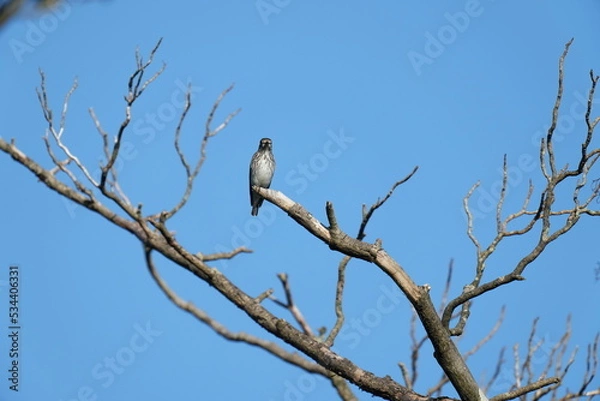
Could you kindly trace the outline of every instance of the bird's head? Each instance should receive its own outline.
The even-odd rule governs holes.
[[[259,150],[271,150],[272,148],[272,142],[270,138],[262,138],[260,141],[259,146]]]

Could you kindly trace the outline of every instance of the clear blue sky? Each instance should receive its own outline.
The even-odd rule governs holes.
[[[526,161],[537,160],[537,140],[549,122],[556,89],[557,61],[566,41],[576,37],[566,64],[565,115],[556,147],[560,164],[575,159],[584,130],[579,101],[587,93],[589,68],[600,70],[598,47],[600,2],[594,1],[452,1],[435,4],[417,1],[313,2],[264,0],[260,2],[154,2],[151,8],[138,1],[72,2],[51,17],[29,13],[0,30],[2,138],[12,138],[31,157],[50,167],[42,139],[46,127],[33,89],[39,85],[38,67],[47,73],[49,97],[56,114],[75,76],[80,82],[70,104],[65,140],[87,165],[96,166],[101,156],[101,144],[86,109],[93,107],[106,129],[114,133],[123,117],[127,78],[133,69],[136,46],[146,55],[160,37],[165,38],[156,60],[167,62],[166,71],[135,106],[132,127],[126,138],[133,151],[120,165],[122,185],[134,203],[143,202],[148,213],[171,207],[184,189],[184,175],[171,144],[182,87],[191,82],[195,91],[192,110],[184,128],[184,148],[194,158],[209,107],[222,90],[235,81],[236,87],[223,103],[219,118],[241,106],[242,111],[224,132],[210,142],[207,160],[189,204],[170,226],[188,249],[207,253],[245,243],[255,252],[215,266],[251,295],[271,287],[282,297],[276,272],[288,272],[299,305],[314,328],[334,325],[333,299],[339,256],[268,204],[257,219],[250,216],[247,182],[247,165],[261,137],[272,137],[278,166],[272,187],[299,201],[324,222],[324,202],[334,202],[342,228],[353,234],[358,229],[361,206],[385,194],[392,183],[419,165],[421,170],[374,216],[366,239],[383,238],[383,245],[420,284],[430,283],[437,304],[450,258],[455,258],[454,296],[472,277],[476,253],[467,238],[462,199],[472,184],[481,179],[481,190],[475,193],[476,229],[483,241],[489,240],[495,223],[486,201],[499,179],[503,153],[508,155],[513,174],[505,210],[514,211],[521,204],[529,178],[541,185],[540,172]],[[21,273],[21,378],[19,394],[9,391],[4,372],[0,378],[1,400],[78,400],[92,395],[98,400],[166,399],[328,400],[335,396],[332,386],[247,345],[228,343],[169,302],[150,278],[137,240],[94,215],[61,199],[5,155],[0,155],[2,229],[0,233],[0,279],[5,286],[10,263],[19,265]],[[566,316],[573,312],[573,346],[580,346],[580,357],[570,376],[571,387],[579,386],[585,346],[600,329],[599,304],[600,283],[595,280],[600,222],[584,219],[577,228],[549,248],[525,273],[527,279],[478,299],[460,349],[467,350],[491,328],[502,305],[507,305],[507,320],[495,339],[469,362],[477,379],[491,375],[500,346],[526,342],[532,318],[540,316],[539,335],[553,345],[563,333]],[[381,311],[382,297],[397,294],[389,280],[372,265],[353,260],[348,268],[345,306],[348,324],[334,349],[370,371],[400,379],[397,361],[409,361],[409,304],[404,299]],[[160,273],[183,298],[189,299],[231,329],[263,335],[255,323],[181,268],[157,258]],[[504,243],[488,264],[487,279],[509,272],[534,242],[530,237]],[[417,390],[423,392],[440,376],[429,349],[425,349]],[[8,369],[8,338],[3,334],[0,341],[0,372]],[[4,334],[8,301],[3,286],[0,307]],[[351,322],[369,322],[369,330],[360,332]],[[506,379],[490,395],[506,390]],[[272,305],[272,310],[285,318],[286,312]],[[543,368],[541,356],[534,368]],[[372,399],[358,390],[360,399]]]

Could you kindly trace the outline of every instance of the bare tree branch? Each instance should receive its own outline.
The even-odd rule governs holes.
[[[302,329],[304,333],[314,338],[314,333],[307,322],[300,310],[294,302],[287,274],[283,273],[279,273],[277,276],[281,282],[283,288],[285,293],[286,299],[286,303],[279,301],[275,296],[270,296],[271,300],[280,306],[288,310]]]
[[[519,397],[524,401],[528,399],[527,394],[531,393],[531,400],[536,401],[551,393],[550,401],[565,401],[570,399],[594,396],[597,390],[600,395],[600,387],[596,390],[588,390],[597,370],[597,354],[597,345],[600,334],[597,334],[594,343],[589,345],[586,369],[579,391],[572,392],[567,389],[564,395],[559,398],[558,394],[559,386],[563,383],[566,376],[574,362],[577,348],[575,348],[564,365],[563,364],[571,336],[572,327],[568,316],[565,331],[559,340],[551,345],[546,343],[546,339],[538,337],[537,330],[539,319],[534,319],[527,343],[526,353],[522,361],[519,350],[519,343],[513,347],[514,361],[513,371],[514,379],[514,384],[507,392],[493,397],[490,401],[502,401]],[[495,373],[487,384],[486,389],[490,387],[499,376],[504,361],[503,357],[504,347],[500,354]],[[539,352],[546,354],[545,366],[540,373],[534,371],[534,364],[539,364]]]
[[[136,51],[136,71],[129,77],[124,117],[112,144],[92,108],[89,113],[101,138],[106,162],[102,165],[99,183],[93,180],[85,166],[63,142],[68,102],[76,87],[76,82],[65,97],[58,128],[48,104],[44,74],[38,96],[48,127],[45,143],[54,167],[46,170],[16,147],[13,139],[9,144],[0,138],[0,149],[26,168],[51,189],[131,233],[143,244],[146,264],[157,285],[175,305],[191,314],[224,338],[256,346],[287,362],[329,379],[342,400],[356,400],[348,382],[375,396],[398,401],[425,401],[450,381],[463,401],[477,401],[487,399],[464,362],[494,336],[502,322],[504,309],[491,332],[463,355],[451,338],[462,333],[469,317],[472,299],[510,282],[524,279],[522,273],[544,250],[546,246],[570,230],[582,215],[599,216],[600,211],[588,207],[600,194],[600,185],[594,184],[587,195],[588,175],[600,156],[600,149],[589,149],[594,129],[600,118],[590,118],[597,77],[590,71],[591,84],[586,115],[587,134],[581,145],[582,153],[575,169],[556,167],[553,137],[563,92],[563,67],[571,41],[567,44],[559,62],[559,89],[552,116],[553,123],[540,145],[540,169],[547,182],[537,201],[531,181],[521,210],[503,217],[508,183],[508,158],[504,156],[502,187],[496,210],[496,237],[484,248],[475,235],[469,201],[478,185],[473,186],[463,200],[467,220],[467,234],[475,246],[477,253],[474,280],[463,288],[462,294],[447,303],[452,273],[451,262],[442,301],[441,318],[429,295],[429,286],[416,284],[400,264],[383,249],[381,238],[371,243],[364,242],[366,227],[374,212],[388,200],[398,186],[407,181],[416,173],[418,166],[403,179],[395,183],[385,197],[376,201],[368,211],[363,205],[361,223],[356,238],[349,236],[340,226],[332,203],[327,202],[325,210],[328,222],[327,227],[301,206],[277,191],[256,187],[252,189],[284,211],[311,234],[320,239],[330,248],[344,255],[338,267],[335,307],[336,323],[325,341],[315,335],[294,302],[287,275],[279,274],[288,302],[275,301],[291,311],[301,330],[274,315],[261,303],[273,293],[271,288],[256,296],[251,296],[235,285],[221,272],[205,263],[252,251],[243,247],[225,253],[193,254],[181,245],[167,225],[169,219],[185,206],[193,190],[193,184],[205,160],[208,140],[223,130],[240,110],[230,114],[214,129],[212,123],[220,103],[233,87],[226,88],[216,100],[207,117],[198,161],[194,165],[188,161],[180,145],[181,130],[191,105],[191,92],[186,92],[186,102],[174,135],[174,147],[186,174],[186,189],[173,209],[149,216],[142,215],[142,203],[134,207],[120,187],[115,166],[124,134],[131,121],[132,105],[158,77],[164,69],[164,65],[148,79],[144,78],[161,43],[160,39],[146,61]],[[351,258],[357,258],[373,264],[391,278],[414,308],[415,314],[411,320],[411,372],[402,362],[399,366],[406,386],[402,386],[390,377],[378,377],[330,349],[344,322],[343,297],[346,267]],[[191,303],[183,300],[158,275],[152,259],[152,252],[157,252],[207,283],[264,329],[316,361],[310,361],[275,344],[244,333],[233,333]],[[557,399],[557,389],[575,360],[575,350],[564,363],[571,332],[570,324],[558,343],[554,344],[540,378],[534,381],[533,355],[544,343],[535,337],[537,321],[534,322],[527,344],[527,355],[522,359],[516,345],[514,371],[516,385],[507,392],[491,399],[499,401],[520,397],[525,401],[527,394],[532,393],[534,401],[550,393],[553,400]],[[510,272],[483,283],[487,260],[505,238],[528,234],[536,226],[541,226],[537,244]],[[421,348],[427,340],[431,341],[435,358],[446,375],[424,396],[413,391],[418,375],[418,361]],[[563,399],[595,396],[599,390],[589,389],[597,371],[598,336],[588,348],[587,369],[578,392],[567,392]],[[554,210],[558,185],[570,177],[578,177],[572,192],[573,206],[560,210]],[[121,215],[102,204],[69,168],[74,164],[107,199],[112,200],[126,215]],[[502,351],[488,388],[498,376],[503,361]],[[50,136],[67,158],[56,156],[49,140]],[[426,334],[420,339],[416,333],[417,317],[423,325]],[[64,172],[72,184],[67,185],[57,178],[57,172]],[[530,209],[531,199],[536,199],[534,209]],[[451,328],[449,324],[457,318],[456,326]]]
[[[499,316],[494,325],[490,330],[487,335],[480,340],[470,349],[466,352],[462,354],[465,361],[475,354],[487,343],[494,337],[500,328],[504,321],[505,311],[505,307],[503,306],[500,311]],[[435,394],[440,395],[443,388],[450,380],[444,375],[435,385],[428,389],[427,394],[429,397]],[[422,344],[419,344],[419,348],[423,345]],[[416,362],[414,368],[416,371]],[[412,319],[411,321],[411,327],[412,325]],[[424,337],[423,342],[424,342],[425,338]],[[487,391],[487,388],[484,390]]]
[[[335,375],[330,377],[330,381],[336,390],[338,395],[342,401],[354,401],[358,400],[348,385],[346,380],[339,376]]]
[[[337,336],[343,325],[345,319],[343,311],[343,294],[345,283],[345,271],[349,262],[352,258],[348,256],[344,256],[340,262],[338,268],[338,276],[336,288],[335,307],[336,321],[330,333],[324,342],[328,347],[332,347]]]
[[[498,378],[499,377],[505,362],[504,356],[505,350],[506,352],[506,347],[502,347],[500,351],[494,372],[491,377],[487,384],[483,387],[485,393],[486,392],[487,393],[492,385]]]
[[[548,130],[545,143],[544,142],[548,156],[551,174],[553,176],[557,176],[552,137],[557,125],[562,98],[564,89],[563,88],[564,62],[570,47],[574,39],[571,39],[565,46],[565,48],[559,60],[559,68],[558,91],[552,113],[551,125]]]
[[[299,331],[285,321],[274,316],[258,302],[233,284],[219,271],[205,264],[200,258],[189,252],[176,240],[161,218],[157,220],[141,216],[141,207],[132,207],[126,204],[118,197],[104,187],[100,189],[104,195],[113,201],[126,213],[126,217],[122,217],[96,200],[91,200],[85,195],[59,181],[50,171],[46,170],[16,147],[13,140],[9,144],[0,137],[0,149],[29,170],[43,183],[63,196],[88,209],[99,214],[106,219],[136,236],[145,246],[159,252],[169,260],[183,267],[200,279],[205,281],[243,311],[264,329],[293,346],[315,360],[318,364],[331,373],[335,373],[366,391],[390,400],[423,400],[422,396],[409,391],[388,377],[379,377],[357,366],[349,360],[331,351],[320,341]],[[212,132],[220,131],[226,125],[222,124]],[[151,230],[147,227],[150,223],[156,230]]]
[[[528,393],[535,391],[546,386],[560,382],[560,379],[556,377],[550,377],[552,378],[544,379],[540,380],[534,383],[529,384],[516,390],[496,396],[491,398],[490,401],[505,401],[517,398]]]
[[[225,339],[236,342],[243,342],[260,348],[289,363],[299,367],[309,372],[316,373],[326,377],[330,376],[329,372],[317,364],[310,362],[306,360],[296,353],[290,353],[282,349],[276,344],[242,332],[234,333],[230,332],[227,328],[212,318],[206,313],[198,308],[193,304],[180,298],[166,283],[159,275],[156,269],[151,255],[153,250],[151,247],[145,247],[144,251],[146,264],[151,275],[159,287],[171,302],[181,309],[189,313]]]
[[[55,143],[66,156],[69,161],[74,163],[77,167],[85,176],[87,180],[95,186],[98,185],[82,162],[76,157],[64,143],[62,139],[66,126],[66,116],[70,99],[77,88],[78,84],[76,79],[71,87],[65,96],[61,113],[58,129],[56,128],[53,113],[47,98],[46,79],[44,72],[39,70],[41,81],[40,88],[36,88],[37,96],[45,119],[48,124],[45,135],[43,138],[46,144],[46,148],[55,165],[59,166],[58,162],[52,152],[48,136],[51,135]],[[64,165],[60,170],[66,173],[76,186],[79,185],[84,188],[74,176]]]
[[[456,346],[447,334],[447,329],[445,329],[429,296],[428,287],[420,287],[415,284],[405,271],[381,246],[381,241],[376,239],[375,244],[369,244],[350,237],[339,228],[332,203],[327,201],[326,212],[330,227],[325,226],[299,204],[293,201],[280,192],[274,190],[253,186],[252,189],[285,212],[300,225],[308,230],[311,234],[325,242],[331,249],[339,251],[345,255],[358,258],[375,264],[394,281],[413,305],[422,322],[435,350],[434,356],[437,360],[462,398],[470,400],[480,400],[479,388]]]
[[[254,298],[255,302],[260,303],[271,296],[274,292],[275,291],[271,288],[266,290],[265,291]]]
[[[335,307],[336,321],[330,333],[324,343],[330,347],[333,346],[335,339],[339,333],[343,325],[344,321],[343,307],[342,303],[343,299],[343,293],[345,282],[345,271],[351,258],[350,256],[346,255],[341,260],[338,267],[338,277],[336,289]],[[383,199],[379,199],[366,211],[366,204],[363,204],[362,211],[362,218],[356,239],[360,241],[363,240],[366,235],[365,231],[368,224],[375,211],[385,203],[393,194],[396,188],[406,182],[415,174],[418,169],[417,165],[411,173],[401,180],[395,182],[389,191]]]
[[[579,192],[587,182],[588,173],[600,156],[600,149],[588,150],[595,126],[600,119],[590,120],[595,89],[598,78],[590,71],[591,87],[588,97],[588,104],[586,114],[587,134],[581,146],[582,152],[577,169],[569,170],[567,166],[561,170],[557,170],[553,145],[553,134],[556,127],[564,88],[564,63],[572,40],[567,43],[559,61],[558,91],[552,113],[552,123],[545,138],[540,143],[540,165],[541,171],[547,182],[541,195],[539,207],[535,210],[527,210],[533,191],[533,186],[530,182],[528,193],[521,210],[503,219],[502,212],[508,180],[507,175],[508,169],[506,155],[504,159],[502,188],[496,211],[496,236],[484,250],[474,233],[473,226],[473,216],[469,208],[469,200],[479,184],[475,184],[464,198],[463,203],[467,217],[467,234],[475,246],[477,255],[474,281],[464,287],[462,294],[449,302],[444,311],[442,319],[443,323],[450,331],[452,335],[460,335],[469,315],[469,301],[487,292],[514,281],[524,280],[522,273],[545,249],[549,244],[572,229],[582,215],[599,216],[600,210],[592,210],[587,208],[600,194],[600,188],[594,187],[591,194],[583,204],[579,202]],[[481,284],[487,260],[496,250],[501,241],[508,237],[527,234],[531,231],[538,221],[541,221],[541,229],[538,241],[531,251],[519,261],[511,272],[485,283]],[[553,210],[552,207],[555,202],[557,188],[567,177],[580,177],[573,190],[573,205],[571,209]],[[509,223],[526,216],[531,216],[530,220],[519,229],[507,230]],[[455,308],[462,305],[461,318],[456,327],[450,329],[450,321]],[[554,216],[567,216],[566,221],[552,232],[552,224]]]
[[[252,253],[253,251],[243,246],[241,246],[229,252],[225,252],[208,254],[197,253],[196,256],[203,261],[207,262],[225,259],[231,259],[241,253]]]
[[[379,199],[370,207],[368,211],[366,209],[366,205],[363,204],[362,221],[356,238],[360,241],[363,240],[366,235],[365,230],[368,223],[374,212],[386,202],[393,194],[396,188],[401,185],[408,181],[417,171],[419,167],[415,166],[411,173],[402,179],[394,183],[390,190],[383,199]]]
[[[416,336],[416,332],[417,314],[413,309],[413,313],[410,320],[410,327],[411,349],[411,367],[410,384],[409,388],[414,388],[419,374],[418,368],[418,364],[420,355],[420,351],[422,347],[426,342],[428,338],[427,335],[422,336],[418,341]],[[447,380],[447,378],[444,374],[444,379]]]
[[[192,193],[194,182],[200,171],[206,158],[206,148],[211,137],[215,136],[226,127],[229,123],[242,109],[239,109],[229,114],[221,124],[215,129],[211,128],[212,121],[217,110],[225,96],[233,89],[233,84],[221,93],[214,103],[207,119],[204,136],[200,148],[200,155],[198,160],[193,169],[191,167],[180,147],[180,136],[181,128],[191,104],[191,93],[189,89],[186,93],[186,98],[184,110],[181,116],[175,132],[175,148],[186,173],[186,186],[185,191],[178,203],[169,211],[162,213],[162,217],[165,221],[173,216],[184,207]]]
[[[455,260],[451,259],[448,266],[448,272],[447,274],[445,286],[442,295],[439,308],[438,311],[439,315],[441,315],[447,303],[448,297],[449,296],[452,279],[454,265],[454,261]]]
[[[90,199],[94,198],[93,192],[79,181],[73,172],[67,167],[73,160],[71,157],[67,157],[64,161],[59,161],[55,155],[53,151],[52,146],[46,134],[43,138],[46,148],[47,152],[55,166],[57,166],[50,170],[53,175],[55,171],[61,171],[66,174],[73,183],[76,189],[82,193],[86,194]]]
[[[101,177],[98,186],[104,194],[105,186],[109,172],[113,171],[114,164],[116,161],[119,153],[123,135],[131,120],[131,108],[134,103],[142,94],[148,86],[160,76],[166,67],[164,63],[160,69],[147,80],[143,82],[143,77],[146,70],[153,62],[156,53],[162,42],[162,38],[158,40],[155,46],[151,51],[148,60],[144,62],[138,48],[136,51],[136,62],[137,68],[130,77],[128,83],[128,92],[125,98],[126,104],[125,113],[125,117],[118,131],[113,144],[112,151],[104,152],[111,154],[107,160],[105,165],[101,167]],[[105,146],[108,142],[105,137]]]
[[[406,387],[410,390],[412,390],[412,381],[411,376],[407,367],[403,362],[399,362],[398,365],[401,371],[402,377]]]

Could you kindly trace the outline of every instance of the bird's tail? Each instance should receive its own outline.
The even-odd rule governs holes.
[[[265,199],[257,195],[259,194],[253,194],[257,197],[253,200],[252,206],[252,210],[251,215],[253,216],[257,216],[259,208],[261,207]]]

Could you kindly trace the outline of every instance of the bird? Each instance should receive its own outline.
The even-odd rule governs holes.
[[[252,207],[251,216],[257,216],[264,199],[259,194],[252,190],[252,186],[256,186],[264,188],[270,188],[276,165],[275,159],[272,150],[272,140],[269,138],[261,138],[258,149],[252,157],[249,170],[249,179],[250,201]]]

